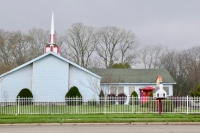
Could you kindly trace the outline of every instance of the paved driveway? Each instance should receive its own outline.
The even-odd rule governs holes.
[[[65,125],[0,125],[0,133],[200,133],[200,125],[127,125],[121,124],[123,125],[118,124],[110,125],[103,124],[97,125],[71,125],[66,124],[68,125],[63,124]]]

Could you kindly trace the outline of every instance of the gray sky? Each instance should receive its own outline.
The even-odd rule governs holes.
[[[194,46],[200,45],[200,0],[1,0],[0,5],[0,29],[11,31],[21,30],[23,33],[34,27],[46,30],[50,30],[51,18],[51,13],[54,9],[55,21],[55,30],[60,34],[64,34],[64,31],[74,23],[81,22],[85,25],[97,28],[108,26],[114,26],[128,30],[130,30],[137,35],[142,46],[156,44],[160,43],[174,49],[185,49]]]

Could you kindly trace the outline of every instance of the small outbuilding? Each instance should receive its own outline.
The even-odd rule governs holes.
[[[143,87],[138,90],[140,90],[140,94],[141,100],[140,98],[141,103],[146,102],[147,101],[149,96],[151,92],[155,90],[155,88],[151,86],[146,86],[144,87]]]
[[[157,76],[156,81],[156,86],[154,91],[153,92],[153,97],[156,98],[166,98],[167,96],[167,92],[164,90],[163,86],[162,77],[161,76]]]

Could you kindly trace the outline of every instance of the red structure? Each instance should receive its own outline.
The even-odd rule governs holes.
[[[52,12],[51,30],[50,35],[49,45],[48,43],[44,48],[44,53],[46,53],[50,51],[51,51],[59,55],[60,55],[60,47],[59,46],[55,44],[55,40],[54,27],[54,15]]]
[[[140,88],[140,94],[141,100],[140,98],[141,103],[146,102],[148,99],[150,92],[154,90],[156,88],[154,88],[150,86],[145,86],[147,87]]]

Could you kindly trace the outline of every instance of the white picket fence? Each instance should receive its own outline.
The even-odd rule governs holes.
[[[74,97],[76,98],[68,98],[66,99],[62,102],[35,102],[34,103],[35,99],[28,98],[6,99],[0,99],[0,114],[91,114],[102,113],[106,114],[115,113],[158,113],[159,107],[158,108],[159,101],[154,98],[150,97],[126,97],[122,98],[112,97],[104,97],[100,98],[97,100],[88,100],[87,102],[83,102],[81,98],[80,98]],[[186,113],[184,114],[200,113],[200,97],[170,97],[162,101],[162,113]],[[8,102],[10,101],[15,101],[13,102]]]

